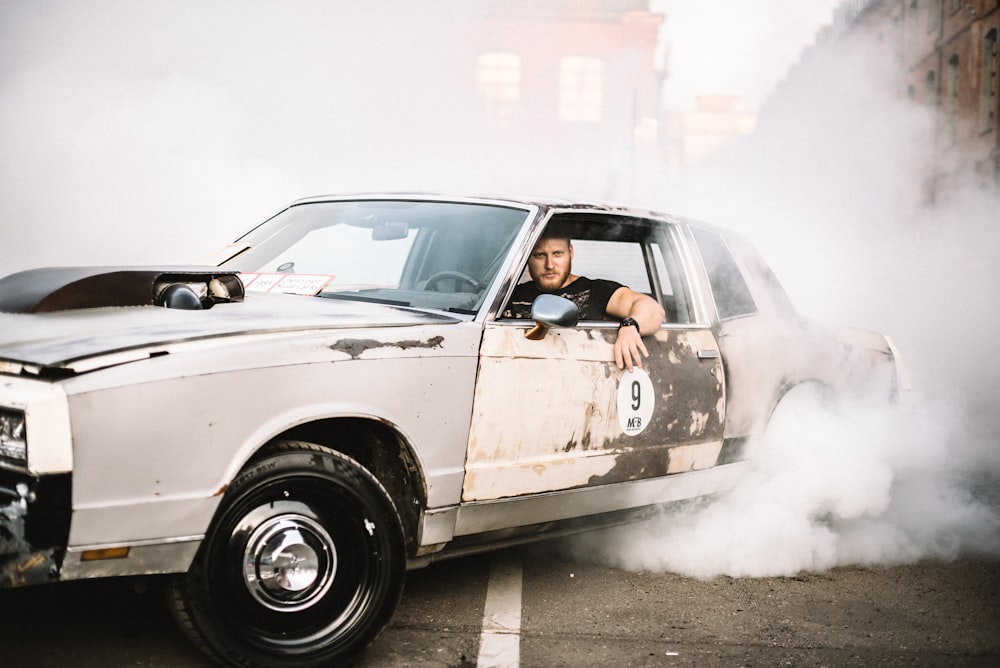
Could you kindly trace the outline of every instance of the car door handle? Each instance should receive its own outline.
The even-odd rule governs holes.
[[[705,350],[699,350],[697,354],[698,359],[717,359],[719,356],[719,351],[712,349]]]

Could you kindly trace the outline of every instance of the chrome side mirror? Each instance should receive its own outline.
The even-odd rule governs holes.
[[[531,340],[542,340],[550,327],[575,327],[579,320],[579,309],[573,302],[565,298],[543,293],[532,302],[531,317],[535,322],[534,326],[525,332],[525,337]]]

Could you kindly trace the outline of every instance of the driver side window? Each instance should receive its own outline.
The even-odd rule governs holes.
[[[686,324],[691,321],[676,259],[671,247],[658,241],[646,243],[634,241],[574,240],[574,273],[592,278],[603,278],[615,281],[658,300],[666,312],[665,323]],[[646,260],[647,252],[652,262],[651,268]]]
[[[663,227],[651,227],[647,224],[634,224],[636,219],[629,219],[630,225],[623,225],[619,218],[605,221],[570,224],[564,219],[561,223],[566,225],[563,229],[570,235],[573,248],[572,274],[582,277],[614,281],[653,298],[663,306],[666,313],[665,322],[669,324],[688,324],[692,322],[681,271],[672,239]],[[531,282],[531,278],[526,266],[517,283]]]
[[[653,295],[640,244],[634,242],[602,241],[579,239],[573,241],[574,253],[574,273],[581,276],[611,280],[648,295]]]

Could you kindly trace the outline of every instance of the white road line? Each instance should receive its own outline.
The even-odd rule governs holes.
[[[488,584],[478,659],[476,668],[517,668],[519,664],[520,627],[521,623],[522,567],[520,559],[506,552],[501,552],[493,560]]]

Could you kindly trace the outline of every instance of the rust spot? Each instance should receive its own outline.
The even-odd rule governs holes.
[[[330,346],[330,349],[346,353],[356,360],[367,350],[385,347],[394,347],[404,350],[415,348],[440,348],[443,341],[443,336],[434,336],[425,341],[409,340],[394,342],[379,341],[372,339],[343,339]]]
[[[225,484],[214,493],[213,496],[221,496],[225,494],[228,489],[228,484]]]

